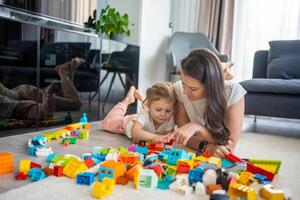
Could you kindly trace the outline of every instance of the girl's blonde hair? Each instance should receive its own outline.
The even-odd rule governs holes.
[[[169,82],[160,82],[156,83],[146,90],[146,98],[143,103],[143,106],[146,102],[148,105],[150,104],[154,101],[156,101],[162,99],[162,98],[172,102],[175,104],[176,100],[176,96],[175,91],[172,84]]]

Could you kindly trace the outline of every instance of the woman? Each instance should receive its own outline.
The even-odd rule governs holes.
[[[182,70],[180,76],[181,80],[175,83],[175,90],[177,97],[177,103],[175,113],[175,121],[179,128],[175,132],[174,138],[176,143],[183,144],[202,152],[205,150],[210,152],[215,156],[222,158],[228,153],[233,151],[239,138],[242,126],[244,113],[244,96],[246,92],[239,84],[231,82],[224,82],[224,76],[221,64],[219,60],[213,53],[206,49],[198,49],[189,53],[189,55],[181,61],[181,66]]]

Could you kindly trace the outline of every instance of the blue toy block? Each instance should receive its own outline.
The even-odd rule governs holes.
[[[40,145],[45,146],[47,142],[47,138],[43,136],[34,136],[31,141],[31,143],[35,146],[36,146]]]
[[[87,124],[88,122],[87,116],[85,112],[84,112],[81,117],[80,119],[80,123],[83,124]]]
[[[159,181],[157,187],[160,189],[165,190],[169,189],[169,185],[175,180],[175,177],[172,175],[171,174],[167,174],[163,179]]]
[[[76,183],[82,185],[90,185],[95,182],[94,181],[95,176],[94,173],[90,172],[83,172],[85,173],[81,173],[77,175],[76,179]]]
[[[102,167],[103,166],[99,167],[98,179],[101,183],[103,179],[105,177],[107,177],[113,179],[114,179],[114,170],[112,168]]]
[[[254,174],[254,176],[253,177],[261,182],[267,181],[267,177],[260,174]]]
[[[176,165],[178,160],[181,159],[189,160],[191,156],[192,155],[187,154],[184,150],[178,149],[171,149],[167,160],[167,164],[174,165]]]
[[[202,177],[204,173],[205,170],[203,169],[205,168],[199,167],[196,168],[189,171],[189,177],[188,175],[189,183],[192,184],[198,182],[202,182]]]
[[[58,156],[56,155],[58,154],[51,153],[53,154],[48,155],[46,159],[47,164],[48,163],[52,162],[52,159]]]
[[[235,165],[234,162],[231,161],[226,159],[223,159],[221,162],[221,167],[224,168],[230,168],[234,166]]]
[[[45,172],[41,169],[39,168],[31,168],[28,173],[28,175],[31,179],[33,181],[39,181],[45,178],[46,176]]]
[[[136,150],[135,148],[136,152],[146,155],[148,154],[148,147],[146,147],[136,146]]]

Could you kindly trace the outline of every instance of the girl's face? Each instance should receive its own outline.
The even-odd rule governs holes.
[[[149,112],[149,114],[155,124],[162,124],[167,121],[172,117],[174,110],[174,102],[164,98],[161,98],[161,99],[154,101],[150,102],[148,106]]]
[[[185,94],[189,100],[192,101],[199,100],[205,97],[205,90],[204,85],[199,82],[199,81],[195,79],[190,76],[186,75],[182,72],[181,73],[180,78],[182,82],[184,96]]]

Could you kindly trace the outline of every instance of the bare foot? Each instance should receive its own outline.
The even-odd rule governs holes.
[[[136,90],[137,89],[133,86],[131,86],[126,96],[122,102],[123,103],[128,105],[134,103],[136,99],[134,95]]]
[[[139,90],[135,89],[134,94],[135,99],[137,99],[142,102],[146,99],[145,98],[144,96]]]
[[[76,70],[78,67],[79,66],[85,62],[85,59],[83,59],[79,57],[76,57],[72,59],[71,62],[71,70]]]

